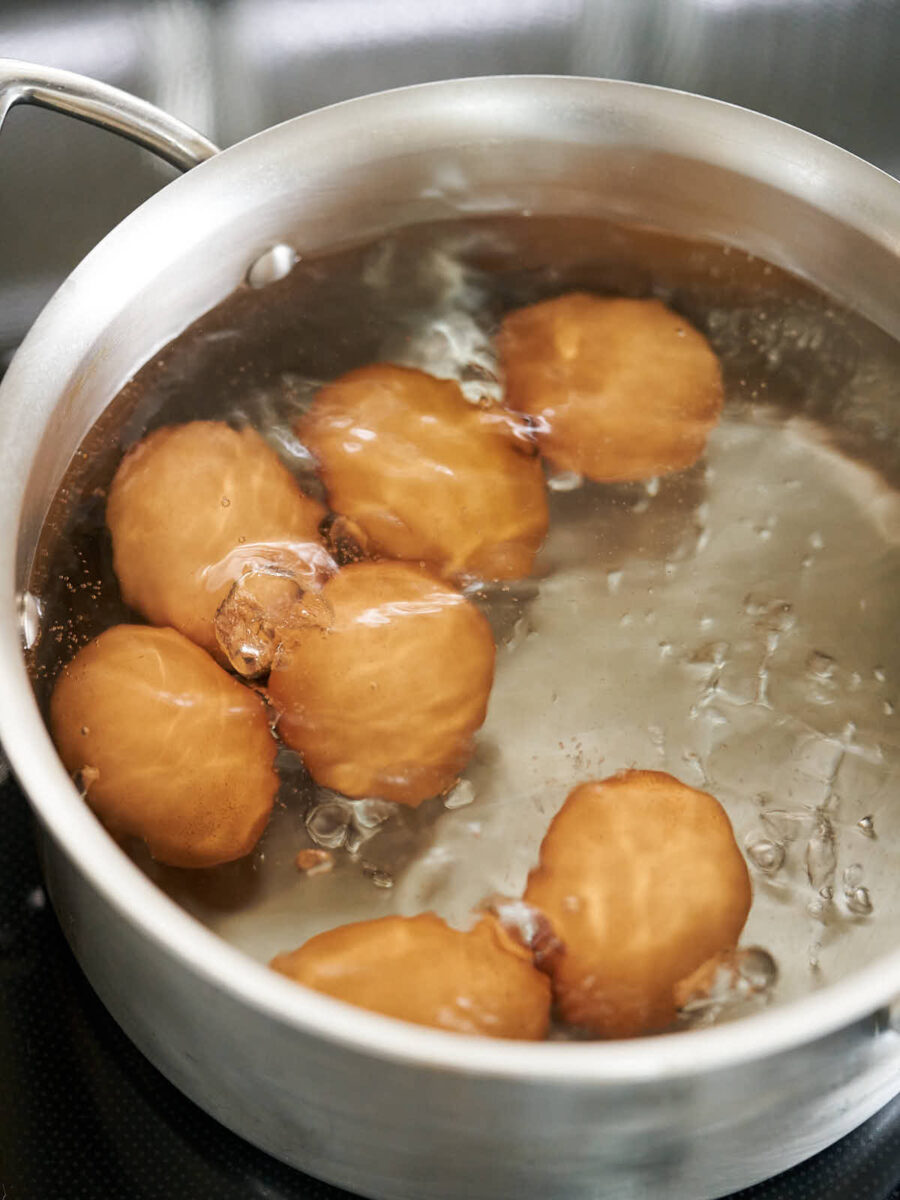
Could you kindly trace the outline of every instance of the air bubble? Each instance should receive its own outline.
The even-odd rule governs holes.
[[[470,805],[475,799],[475,790],[471,780],[461,779],[444,798],[444,808],[452,810],[458,809]]]
[[[352,822],[362,829],[376,829],[396,813],[397,809],[396,803],[390,801],[374,798],[367,798],[351,802]]]
[[[747,847],[747,854],[754,866],[767,875],[774,875],[783,866],[785,859],[785,849],[782,843],[765,838],[759,838],[752,841]]]
[[[869,916],[873,911],[873,905],[867,888],[863,886],[858,886],[846,897],[847,908],[855,915],[862,916]]]
[[[806,851],[806,866],[809,882],[817,891],[832,879],[836,868],[836,855],[834,834],[830,821],[825,817],[820,815],[815,829],[807,844]]]
[[[336,849],[344,846],[349,831],[352,815],[347,802],[335,800],[319,804],[308,813],[305,824],[309,835],[318,846],[329,849]]]
[[[738,952],[737,961],[739,975],[753,991],[759,993],[768,991],[776,984],[778,977],[778,967],[772,955],[766,950],[760,947],[751,947]]]
[[[19,617],[25,648],[30,649],[35,645],[39,638],[41,630],[41,623],[43,616],[43,607],[40,598],[29,591],[25,591],[18,596],[18,607]]]
[[[874,824],[874,819],[872,815],[866,815],[857,822],[856,828],[862,835],[873,840],[876,836]]]
[[[363,863],[362,868],[364,875],[377,887],[383,889],[389,889],[393,887],[394,883],[394,879],[390,873],[370,863]]]
[[[255,288],[260,288],[284,278],[289,274],[297,261],[298,256],[294,248],[282,242],[272,246],[262,253],[251,265],[246,276],[248,284]]]

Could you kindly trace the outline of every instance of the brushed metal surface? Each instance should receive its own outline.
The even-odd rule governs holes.
[[[18,535],[0,543],[0,738],[44,826],[49,883],[69,938],[94,985],[127,1031],[161,1069],[226,1124],[285,1160],[371,1196],[397,1197],[702,1197],[722,1194],[783,1169],[832,1141],[883,1104],[897,1087],[900,1040],[878,1014],[900,991],[900,952],[895,944],[859,971],[809,997],[727,1026],[628,1043],[504,1045],[408,1027],[299,990],[226,945],[159,893],[98,827],[54,754],[25,673],[17,608],[47,505],[83,435],[136,366],[233,287],[264,248],[277,240],[308,253],[407,223],[479,211],[577,213],[647,221],[679,233],[716,237],[793,269],[832,292],[896,338],[900,334],[900,185],[848,154],[765,118],[690,96],[606,81],[529,78],[465,81],[384,94],[297,119],[233,147],[175,182],[129,218],[79,267],[36,323],[0,386],[0,520]]]

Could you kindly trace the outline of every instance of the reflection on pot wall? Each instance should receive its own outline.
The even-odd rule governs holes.
[[[160,0],[37,4],[32,0],[7,0],[0,12],[0,53],[91,74],[153,100],[226,145],[269,124],[351,96],[433,79],[496,73],[570,73],[634,79],[711,95],[781,117],[844,146],[900,175],[900,139],[893,116],[900,107],[900,7],[889,0],[835,0],[827,5],[803,0],[562,0],[378,0]],[[18,108],[5,126],[0,152],[0,366],[60,281],[104,233],[172,175],[142,152],[101,132],[40,111]]]

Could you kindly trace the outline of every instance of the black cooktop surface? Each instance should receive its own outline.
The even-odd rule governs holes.
[[[30,814],[21,792],[10,777],[0,785],[0,1200],[335,1200],[350,1195],[290,1169],[232,1135],[176,1091],[128,1041],[87,984],[68,948],[44,892],[34,848]],[[771,1181],[740,1193],[743,1200],[900,1200],[900,1096],[860,1129],[811,1161]]]

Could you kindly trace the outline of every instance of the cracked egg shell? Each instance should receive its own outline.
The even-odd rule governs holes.
[[[723,384],[718,359],[704,336],[679,315],[655,299],[602,298],[584,293],[571,293],[508,313],[497,338],[509,407],[534,417],[541,451],[556,467],[601,482],[644,480],[691,466],[703,452],[707,437],[719,418],[723,401]]]
[[[287,744],[301,753],[314,781],[351,797],[377,797],[413,806],[450,788],[472,753],[472,738],[484,719],[493,676],[495,650],[488,621],[463,594],[421,568],[398,562],[383,561],[349,564],[326,583],[317,597],[322,613],[320,624],[295,629],[284,641],[269,678],[268,693],[279,714],[277,731]]]
[[[114,836],[141,837],[156,861],[176,867],[208,867],[241,858],[252,850],[267,824],[279,782],[274,769],[275,744],[264,699],[221,669],[207,654],[175,629],[122,625],[109,629],[82,648],[58,676],[50,703],[52,736],[67,770],[80,777],[88,804]]]
[[[555,817],[541,845],[539,866],[530,873],[524,899],[548,917],[563,948],[548,960],[556,1004],[565,1021],[603,1037],[627,1037],[662,1030],[676,1019],[676,986],[710,958],[735,946],[751,906],[749,873],[725,811],[713,797],[660,772],[634,770],[574,788]]]
[[[125,602],[154,625],[174,627],[224,662],[215,631],[215,614],[236,580],[246,571],[268,568],[291,574],[302,586],[316,586],[335,566],[320,541],[319,526],[325,511],[318,502],[302,493],[288,470],[254,429],[235,430],[223,422],[198,421],[162,428],[147,435],[125,455],[110,486],[106,520],[112,536],[114,570]]]
[[[539,1040],[546,1036],[549,1022],[550,988],[546,977],[533,966],[530,954],[492,917],[484,917],[471,931],[461,932],[449,926],[432,912],[410,917],[392,916],[345,925],[315,936],[297,950],[275,956],[270,965],[275,970],[304,985],[344,1001],[390,1017],[454,1032],[524,1040]]]
[[[527,577],[548,527],[548,510],[541,465],[529,426],[499,405],[484,407],[468,402],[455,381],[437,379],[421,371],[390,364],[375,364],[350,372],[321,390],[297,427],[298,436],[314,454],[333,509],[360,527],[378,554],[427,564],[449,579],[470,576],[493,580]]]

